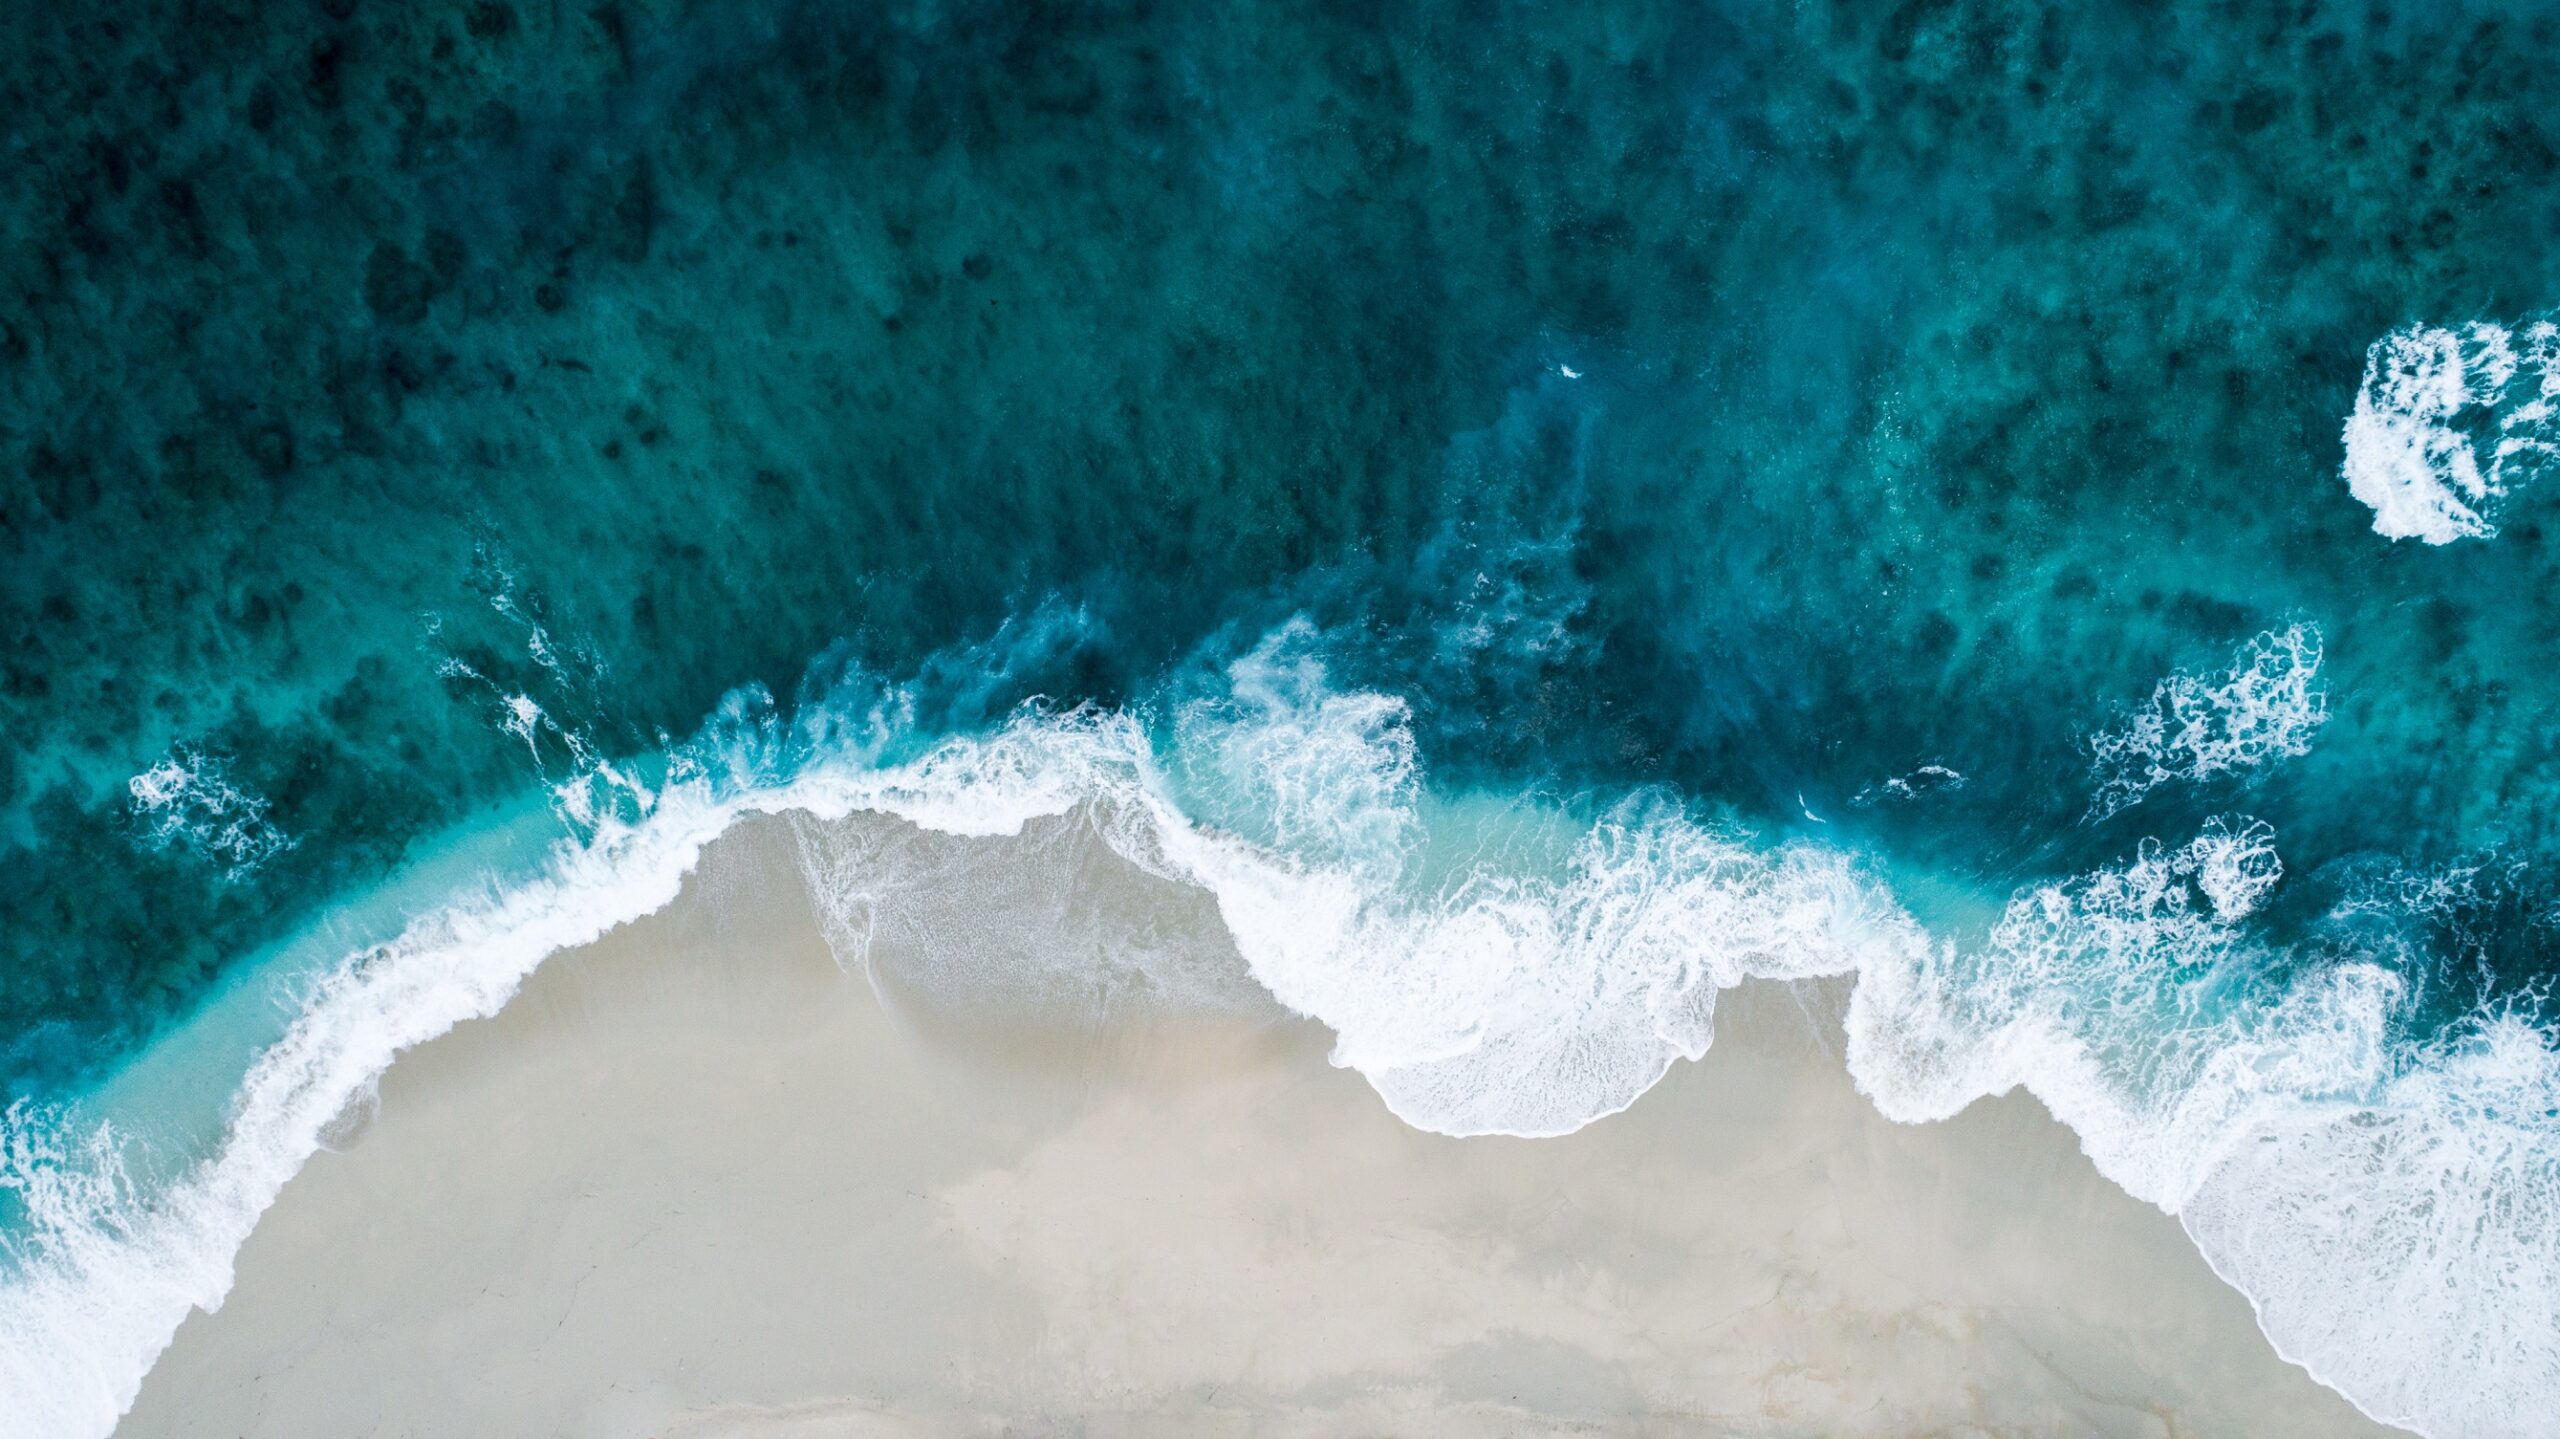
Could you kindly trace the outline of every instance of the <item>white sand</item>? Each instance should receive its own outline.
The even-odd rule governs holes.
[[[508,1009],[407,1055],[385,1079],[378,1116],[294,1181],[248,1243],[224,1308],[191,1318],[149,1379],[120,1436],[532,1436],[1950,1434],[2347,1436],[2386,1433],[2272,1354],[2240,1297],[2215,1280],[2170,1219],[2112,1189],[2033,1102],[2012,1096],[1933,1127],[1890,1125],[1855,1096],[1836,1056],[1836,994],[1757,987],[1726,1000],[1714,1050],[1621,1114],[1561,1140],[1446,1140],[1401,1127],[1354,1074],[1326,1066],[1322,1032],[1269,1011],[1080,1003],[1052,983],[1039,1011],[971,1021],[952,980],[968,886],[1021,857],[983,840],[917,907],[933,924],[883,925],[875,985],[838,968],[809,912],[789,827],[768,822],[728,836],[672,910],[546,965]],[[1148,915],[1149,944],[1217,945],[1200,902],[1086,856],[1066,868],[1073,889],[1026,885],[988,943],[1019,944],[1042,903],[1061,944]]]

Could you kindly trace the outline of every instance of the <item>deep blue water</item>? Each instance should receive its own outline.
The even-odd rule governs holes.
[[[2560,9],[2533,5],[1386,5],[316,3],[18,7],[5,22],[7,164],[0,237],[0,1081],[31,1102],[75,1097],[166,1036],[258,956],[603,760],[649,769],[748,685],[803,715],[848,674],[900,677],[919,706],[911,743],[986,729],[1026,700],[1133,713],[1169,736],[1180,704],[1295,619],[1338,690],[1396,696],[1433,791],[1543,795],[1586,818],[1641,789],[1708,823],[1857,856],[2002,996],[2004,904],[2263,823],[2282,870],[2230,904],[2200,857],[2171,877],[2222,947],[2104,971],[2163,993],[2211,967],[2207,1007],[2361,965],[2395,977],[2394,1052],[2450,1053],[2498,1014],[2546,1024],[2560,822],[2560,620],[2533,326],[2560,301]],[[2480,322],[2517,359],[2439,429],[2485,456],[2516,440],[2470,536],[2391,536],[2342,473],[2370,351]],[[2531,1292],[2463,1299],[2531,1359],[2556,1322]],[[2560,1164],[2529,1123],[2513,1165]]]

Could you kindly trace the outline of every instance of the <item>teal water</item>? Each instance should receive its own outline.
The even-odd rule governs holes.
[[[2500,1016],[2548,1032],[2560,798],[2560,630],[2532,325],[2560,302],[2560,12],[2532,5],[1693,5],[463,4],[321,2],[12,11],[0,335],[0,1079],[32,1107],[73,1101],[186,1028],[223,985],[431,852],[607,762],[649,772],[747,686],[805,717],[850,674],[903,678],[914,746],[987,729],[1025,700],[1139,714],[1175,744],[1175,715],[1291,622],[1335,691],[1396,696],[1421,782],[1445,796],[1530,794],[1586,822],[1638,789],[1755,840],[1855,854],[1957,958],[1928,973],[2015,1011],[2151,1015],[2098,1047],[2139,1074],[2200,1030],[2354,971],[2399,985],[2383,1040],[2410,1065],[2460,1052]],[[2370,350],[2393,335],[2482,321],[2522,357],[2443,433],[2509,457],[2465,538],[2394,537],[2344,472]],[[2452,1385],[2501,1403],[2555,1370],[2551,1291],[2457,1294],[2488,1337]],[[2525,1183],[2518,1242],[2547,1279],[2556,1139],[2527,1092],[2491,1114]],[[2069,912],[2032,937],[2012,900],[2043,892]],[[1204,815],[1287,851],[1291,831]],[[2255,1299],[2284,1286],[2217,1254]]]

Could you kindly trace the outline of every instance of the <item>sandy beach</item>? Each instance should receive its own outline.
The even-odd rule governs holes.
[[[261,1221],[222,1308],[189,1319],[118,1432],[122,1436],[563,1436],[1358,1435],[2305,1435],[2389,1434],[2272,1353],[2240,1296],[2215,1279],[2171,1219],[2111,1188],[2034,1102],[2014,1094],[1932,1127],[1885,1122],[1854,1091],[1839,1062],[1836,989],[1760,985],[1726,996],[1713,1049],[1622,1113],[1560,1140],[1445,1139],[1401,1126],[1354,1073],[1326,1065],[1327,1035],[1230,982],[1169,1002],[1052,975],[1011,1004],[976,1003],[1016,950],[1132,942],[1193,949],[1199,974],[1233,973],[1206,902],[1067,842],[946,841],[902,894],[869,906],[870,964],[841,966],[808,890],[809,826],[759,820],[721,839],[672,909],[545,963],[508,1008],[409,1053]]]

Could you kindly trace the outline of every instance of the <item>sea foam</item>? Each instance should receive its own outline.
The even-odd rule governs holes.
[[[1884,1113],[1907,1122],[1947,1118],[1978,1097],[2026,1087],[2075,1132],[2102,1174],[2179,1218],[2216,1270],[2249,1297],[2277,1350],[2374,1416],[2437,1437],[2551,1435],[2550,1394],[2560,1391],[2559,1085],[2550,1032],[2519,1013],[2480,1019],[2460,1041],[2412,1046],[2399,1040],[2410,997],[2401,975],[2379,958],[2299,965],[2268,949],[2237,922],[2282,876],[2269,828],[2251,821],[2217,821],[2177,849],[2146,841],[2132,863],[2014,897],[1982,946],[1876,952],[1854,988],[1849,1024],[1851,1073]]]
[[[2296,623],[2283,630],[2263,632],[2241,646],[2227,669],[2215,674],[2174,673],[2158,682],[2150,698],[2089,738],[2093,792],[2087,818],[2100,821],[2139,803],[2152,789],[2175,780],[2204,780],[2308,752],[2313,734],[2328,718],[2326,695],[2318,680],[2323,656],[2321,636],[2316,625]]]
[[[2486,1017],[2393,1075],[2369,1104],[2293,1105],[2262,1120],[2179,1205],[2180,1220],[2218,1273],[2249,1297],[2276,1348],[2380,1418],[2439,1436],[2535,1436],[2560,1428],[2552,1400],[2560,1391],[2560,1063],[2551,1032],[2514,1014]]]
[[[2345,426],[2343,475],[2354,497],[2375,511],[2373,530],[2394,540],[2413,537],[2432,545],[2495,534],[2497,513],[2507,496],[2560,458],[2560,327],[2543,320],[2515,330],[2486,322],[2451,328],[2419,324],[2393,331],[2371,345],[2353,410]]]
[[[223,758],[183,745],[126,783],[142,841],[157,847],[183,849],[218,867],[226,879],[241,878],[293,844],[268,817],[268,801],[234,782]]]
[[[1707,1049],[1717,994],[1747,979],[1851,974],[1848,1062],[1859,1087],[1896,1120],[1932,1120],[2019,1085],[2038,1094],[2117,1184],[2181,1217],[2216,1267],[2249,1295],[2278,1346],[2367,1410],[2433,1434],[2533,1434],[2555,1385],[2554,1064],[2548,1035],[2521,1015],[2482,1024],[2467,1041],[2413,1049],[2392,1039],[2408,997],[2389,965],[2350,958],[2290,966],[2253,936],[2247,919],[2283,879],[2272,829],[2235,816],[2174,845],[2143,843],[2128,863],[2019,893],[1979,941],[1932,935],[1851,855],[1802,843],[1770,846],[1652,791],[1595,799],[1435,793],[1425,782],[1402,700],[1332,685],[1313,632],[1291,625],[1264,640],[1208,690],[1156,713],[1027,709],[982,732],[929,741],[896,691],[839,697],[787,723],[760,694],[743,694],[651,784],[606,766],[564,782],[560,804],[583,828],[528,881],[430,913],[315,982],[290,1030],[248,1070],[220,1145],[172,1183],[127,1175],[117,1134],[22,1108],[9,1115],[1,1170],[28,1220],[0,1282],[0,1432],[105,1435],[190,1309],[218,1307],[254,1221],[400,1051],[501,1006],[541,958],[667,904],[709,840],[749,813],[885,814],[943,836],[1018,836],[1032,820],[1075,815],[1130,864],[1205,892],[1258,985],[1336,1032],[1336,1050],[1408,1123],[1450,1134],[1560,1134],[1630,1104],[1676,1060]],[[867,886],[863,853],[835,850],[807,867],[829,938],[853,965],[892,894]]]

